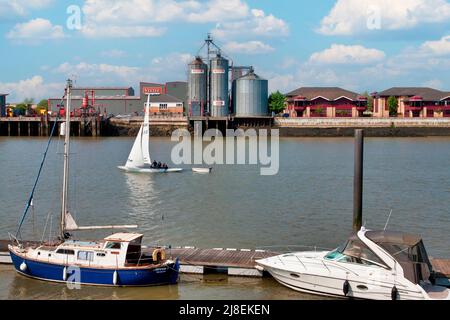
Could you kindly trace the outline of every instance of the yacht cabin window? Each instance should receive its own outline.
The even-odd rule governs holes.
[[[121,249],[121,243],[119,242],[107,242],[106,247],[108,249]]]
[[[94,253],[90,251],[78,251],[77,258],[79,260],[89,261],[93,261],[94,257]]]
[[[380,258],[367,247],[362,241],[354,239],[348,241],[343,245],[326,255],[325,259],[343,262],[359,264],[371,266],[378,266],[382,267],[387,268],[387,267]]]
[[[73,255],[75,254],[74,250],[66,249],[58,249],[56,253],[60,254]]]

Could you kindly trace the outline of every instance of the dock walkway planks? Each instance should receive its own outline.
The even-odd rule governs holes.
[[[234,268],[255,268],[255,260],[262,259],[277,255],[277,253],[257,250],[237,249],[204,249],[192,248],[177,248],[167,249],[166,252],[173,257],[178,257],[181,264],[191,265],[196,266]]]

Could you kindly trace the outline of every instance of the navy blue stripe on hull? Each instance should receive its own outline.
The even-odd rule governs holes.
[[[76,274],[74,268],[67,267],[67,273],[66,280],[64,280],[64,267],[66,266],[35,261],[22,258],[10,252],[12,260],[16,270],[20,273],[26,276],[42,280],[61,282],[69,281],[89,285],[120,286],[146,286],[170,284],[176,284],[178,280],[179,267],[178,263],[171,264],[163,267],[151,269],[135,269],[117,270],[117,284],[113,283],[114,274],[115,270],[109,269],[81,268],[77,268],[80,274]],[[26,270],[22,271],[19,267],[24,261],[26,265]]]

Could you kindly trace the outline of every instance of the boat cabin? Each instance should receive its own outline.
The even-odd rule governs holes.
[[[387,231],[367,231],[365,235],[370,240],[375,243],[389,253],[401,266],[404,273],[404,277],[414,283],[418,284],[422,281],[429,280],[433,272],[433,268],[427,253],[421,237],[417,235],[407,234],[399,232]]]
[[[422,240],[420,236],[390,231],[367,231],[364,236],[370,241],[374,243],[383,251],[393,258],[403,269],[404,277],[413,283],[418,284],[422,281],[429,280],[433,272],[432,265],[429,259]],[[350,237],[343,245],[326,255],[324,259],[340,262],[344,262],[360,264],[370,266],[376,266],[390,269],[389,264],[380,257],[380,251],[378,254],[373,250],[362,240],[355,234]]]
[[[83,266],[118,267],[128,267],[149,264],[154,262],[150,257],[143,255],[141,246],[143,235],[136,233],[117,233],[104,238],[102,241],[94,242],[74,240],[68,240],[59,245],[55,248],[54,246],[40,246],[36,248],[30,253],[35,259],[44,260],[50,263],[56,263],[73,264]]]

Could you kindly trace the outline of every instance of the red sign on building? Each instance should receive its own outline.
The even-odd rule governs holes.
[[[162,94],[166,93],[163,91],[165,91],[164,87],[143,87],[143,92],[144,96],[146,94]]]

